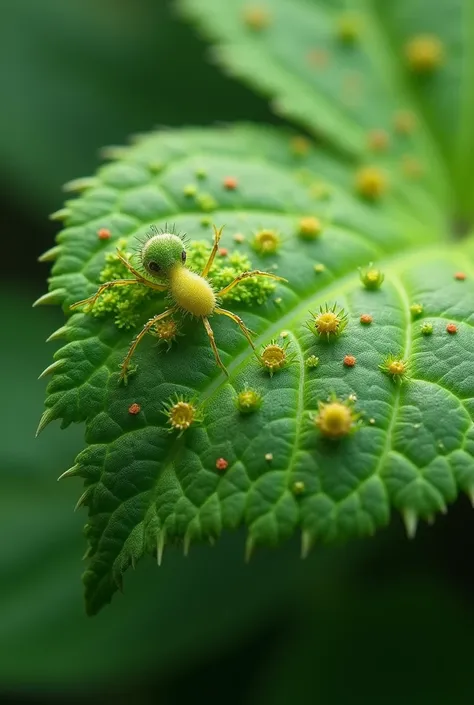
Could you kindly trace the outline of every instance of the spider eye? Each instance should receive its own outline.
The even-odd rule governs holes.
[[[185,250],[183,250],[181,256],[181,258],[183,263],[187,261],[186,260],[187,254]]]
[[[153,272],[157,273],[160,272],[160,266],[154,261],[150,261],[148,264],[148,269]]]

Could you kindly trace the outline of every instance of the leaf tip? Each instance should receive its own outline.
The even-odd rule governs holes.
[[[32,306],[35,307],[42,305],[54,305],[61,304],[66,294],[66,290],[61,288],[62,289],[56,289],[46,293],[38,298],[33,304]]]
[[[312,548],[314,543],[314,539],[309,531],[303,531],[301,537],[301,558],[305,560],[308,556]]]
[[[405,509],[402,513],[403,519],[405,526],[406,533],[408,538],[411,539],[415,538],[416,533],[418,524],[418,517],[415,511],[411,509]]]
[[[35,437],[38,437],[39,435],[44,429],[48,424],[56,418],[54,410],[51,408],[49,408],[44,411],[42,415],[35,434]]]

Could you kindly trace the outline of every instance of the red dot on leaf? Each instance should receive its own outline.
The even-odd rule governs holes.
[[[362,314],[360,317],[360,322],[363,324],[371,324],[373,320],[372,316],[369,314]]]
[[[352,367],[355,366],[356,362],[356,358],[354,356],[350,355],[347,355],[344,357],[343,364],[348,367]]]
[[[219,248],[218,252],[219,256],[224,257],[226,257],[228,254],[228,249],[226,248]]]
[[[135,403],[134,403],[129,407],[128,411],[131,415],[135,415],[139,413],[141,411],[141,407],[139,404]]]
[[[456,334],[457,332],[457,326],[453,323],[449,323],[446,327],[446,331],[450,334]]]
[[[222,471],[227,469],[228,465],[228,461],[227,460],[223,458],[219,458],[216,462],[216,467],[217,469]]]
[[[102,228],[97,231],[97,235],[100,240],[107,240],[111,238],[111,234],[110,230],[105,228]]]
[[[233,190],[237,189],[238,185],[238,182],[236,178],[231,176],[229,176],[224,178],[223,183],[224,188],[228,190]]]
[[[454,276],[455,279],[460,281],[464,281],[466,278],[466,274],[463,272],[456,272]]]

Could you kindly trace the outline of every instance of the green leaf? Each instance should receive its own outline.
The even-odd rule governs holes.
[[[374,545],[349,552],[320,551],[308,565],[299,560],[296,547],[290,543],[278,552],[267,552],[249,569],[241,560],[244,538],[241,531],[223,537],[211,552],[206,545],[193,550],[186,561],[178,552],[170,553],[159,572],[151,559],[141,562],[127,588],[127,607],[119,600],[93,622],[85,618],[80,599],[80,558],[84,552],[80,513],[73,513],[78,484],[56,481],[57,476],[81,447],[83,433],[79,426],[65,433],[54,427],[36,440],[33,434],[43,395],[42,385],[36,382],[38,364],[47,365],[50,351],[43,343],[52,327],[60,325],[62,312],[50,309],[40,316],[31,308],[32,290],[4,285],[0,291],[0,312],[6,344],[0,347],[0,365],[6,373],[2,379],[4,402],[2,421],[2,467],[0,475],[0,512],[3,537],[0,548],[0,692],[31,692],[52,693],[75,692],[75,698],[98,690],[127,689],[130,683],[148,676],[169,678],[171,674],[244,640],[291,606],[300,603],[308,580],[322,573],[334,583],[344,582]],[[17,321],[21,321],[21,345],[15,344],[19,336]]]
[[[263,303],[228,303],[254,332],[258,351],[275,340],[286,348],[288,363],[271,376],[262,368],[241,332],[228,318],[210,317],[219,351],[230,375],[228,381],[217,365],[200,320],[185,318],[180,336],[168,352],[150,335],[142,342],[133,360],[139,366],[126,385],[119,385],[119,366],[139,325],[130,330],[117,327],[114,314],[74,313],[56,335],[67,342],[55,355],[41,428],[53,419],[62,419],[62,425],[85,421],[87,447],[77,458],[70,474],[85,478],[85,491],[79,502],[88,506],[88,566],[84,575],[87,612],[96,613],[120,585],[123,572],[146,552],[159,556],[170,542],[192,550],[196,542],[217,539],[223,530],[247,526],[247,557],[259,545],[277,545],[296,532],[301,533],[303,555],[316,543],[371,534],[389,522],[392,506],[403,513],[410,535],[415,532],[418,516],[429,521],[455,499],[460,489],[471,494],[474,486],[474,435],[473,320],[474,271],[465,258],[473,243],[462,246],[444,239],[438,207],[428,207],[422,183],[407,196],[401,182],[377,202],[367,203],[353,193],[353,176],[311,146],[305,156],[294,155],[294,136],[273,130],[238,126],[233,128],[155,133],[120,151],[120,159],[102,168],[80,197],[65,204],[66,228],[59,234],[50,286],[52,302],[61,301],[64,308],[96,291],[108,255],[123,238],[129,250],[154,225],[172,223],[192,241],[212,240],[211,222],[225,228],[221,246],[248,255],[253,267],[285,277]],[[360,418],[352,434],[338,440],[326,439],[316,425],[318,406],[332,395],[346,402]],[[181,434],[171,432],[164,408],[177,394],[196,400],[204,419]],[[346,310],[347,326],[336,339],[315,335],[310,313],[326,307]],[[279,233],[280,245],[274,254],[261,254],[253,247],[255,232],[263,228]],[[236,407],[236,395],[248,386],[262,394],[262,406],[252,414],[242,414]],[[374,261],[386,277],[379,289],[363,287],[358,268]],[[381,370],[390,354],[408,361],[408,377],[399,383]],[[137,303],[142,323],[166,307],[163,293]],[[301,237],[301,218],[319,218],[323,232],[311,239]],[[409,307],[416,303],[424,307],[415,320]],[[422,335],[421,323],[433,324],[432,335]],[[345,355],[356,356],[354,368],[343,365]],[[314,354],[320,363],[311,369],[305,361]],[[363,313],[373,316],[370,326],[359,322]],[[98,231],[108,228],[111,239],[99,239]],[[224,188],[228,177],[235,179],[236,189]],[[458,326],[455,335],[445,331],[451,321]],[[227,469],[217,468],[219,458],[227,460]],[[459,269],[466,273],[465,281],[454,277]],[[140,413],[129,413],[132,404],[139,404]]]
[[[216,45],[212,53],[228,72],[241,78],[273,99],[272,106],[277,113],[293,120],[340,149],[360,159],[367,159],[367,141],[371,130],[384,130],[391,136],[399,110],[415,112],[418,125],[408,139],[395,141],[385,158],[393,167],[409,154],[425,166],[431,185],[449,203],[455,200],[455,206],[465,214],[472,214],[471,158],[473,143],[474,91],[472,78],[474,67],[472,34],[473,8],[470,2],[444,0],[434,4],[429,0],[388,2],[381,0],[275,0],[268,2],[234,0],[178,0],[178,5]],[[426,35],[434,38],[441,48],[441,58],[432,71],[420,71],[407,55],[410,41]]]

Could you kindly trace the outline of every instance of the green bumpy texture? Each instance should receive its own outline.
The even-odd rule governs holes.
[[[285,130],[245,125],[152,133],[138,138],[131,147],[109,149],[110,162],[92,178],[73,185],[82,193],[55,216],[66,224],[44,260],[54,260],[49,292],[39,302],[62,304],[68,322],[50,337],[65,340],[46,373],[51,375],[40,430],[57,418],[64,425],[85,421],[87,445],[66,475],[83,478],[86,487],[78,503],[88,508],[85,592],[87,613],[95,614],[122,585],[123,572],[147,553],[160,557],[170,543],[189,550],[196,541],[214,541],[225,530],[247,527],[246,556],[260,545],[276,546],[296,532],[301,534],[303,556],[317,543],[371,535],[389,522],[393,507],[402,513],[409,535],[414,535],[419,518],[430,521],[462,492],[474,495],[474,242],[453,240],[447,233],[447,214],[463,209],[469,198],[454,186],[465,167],[458,154],[449,165],[438,149],[429,109],[411,136],[392,131],[393,113],[400,108],[414,108],[409,90],[393,74],[394,60],[369,63],[353,46],[347,62],[361,61],[370,90],[355,111],[330,92],[338,84],[327,76],[321,95],[294,79],[293,55],[278,57],[293,79],[283,81],[281,98],[294,118],[328,136],[350,155],[336,160],[323,149]],[[149,334],[132,358],[136,366],[125,384],[119,384],[119,366],[133,337],[148,319],[170,305],[164,294],[147,291],[134,302],[132,322],[121,326],[115,309],[104,306],[99,315],[69,310],[70,305],[93,294],[113,261],[117,245],[131,253],[153,225],[165,229],[167,222],[188,235],[190,250],[212,244],[212,226],[225,226],[221,243],[238,269],[250,266],[282,276],[287,281],[232,297],[225,305],[244,319],[260,352],[273,341],[286,348],[287,364],[270,374],[259,362],[238,327],[226,317],[210,316],[216,342],[230,378],[218,368],[201,321],[181,316],[180,335],[168,351]],[[336,17],[337,3],[274,0],[272,26],[245,39],[248,61],[259,56],[262,70],[252,78],[278,96],[276,61],[267,59],[261,43],[272,41],[283,51],[291,31],[291,46],[306,51],[306,33],[318,32]],[[228,64],[244,75],[240,14],[243,4],[233,0],[223,5],[217,0],[184,0],[183,4],[219,39]],[[336,440],[325,437],[315,422],[321,404],[334,397],[350,401],[359,419],[355,432]],[[360,164],[376,165],[389,176],[387,191],[373,202],[362,199],[354,185]],[[194,399],[203,419],[181,434],[170,430],[165,407],[175,398]],[[347,313],[347,325],[339,336],[318,336],[311,321],[320,308]],[[364,132],[373,126],[390,132],[391,148],[379,154],[368,152]],[[258,390],[263,402],[252,414],[239,412],[236,397],[244,388]],[[379,289],[364,288],[358,272],[372,262],[385,276]],[[407,373],[400,383],[382,370],[391,356],[407,361]],[[264,252],[255,245],[255,235],[265,229],[279,235],[275,252]],[[425,166],[424,175],[407,174],[399,165],[406,153]],[[322,231],[313,237],[302,237],[302,219],[318,218]],[[366,14],[373,54],[375,12]],[[431,106],[441,100],[436,81],[431,87]],[[100,229],[109,229],[110,239],[99,239]],[[371,324],[360,323],[362,313],[372,316]],[[222,286],[222,270],[210,275]],[[355,366],[343,364],[347,355],[355,357]],[[129,413],[132,404],[139,404],[139,413]],[[119,299],[127,305],[126,287]]]

